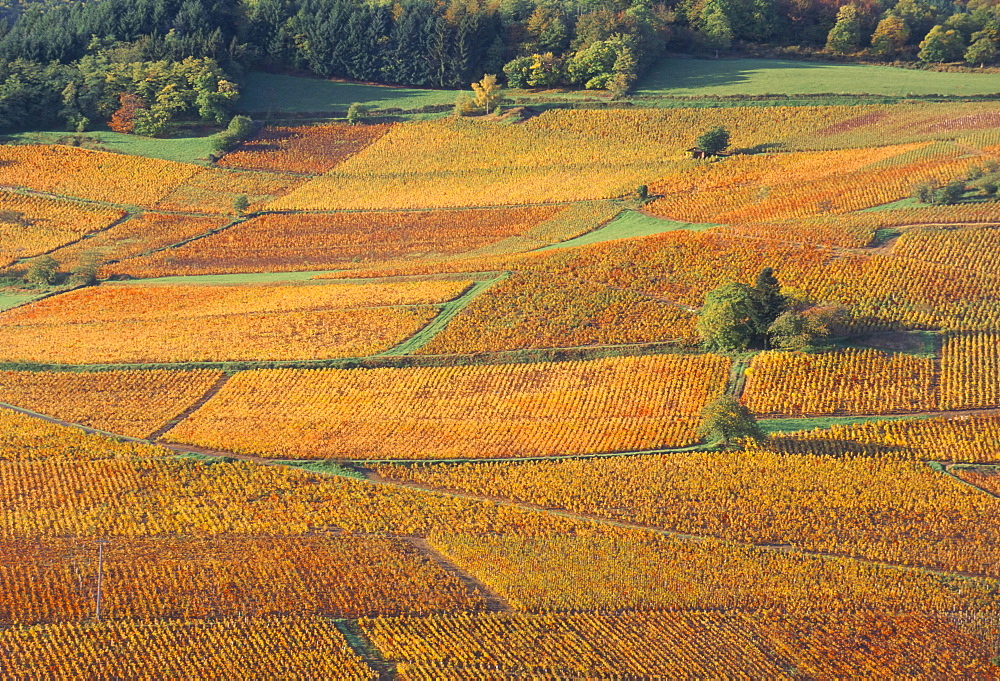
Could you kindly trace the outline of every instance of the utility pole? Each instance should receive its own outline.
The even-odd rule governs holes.
[[[95,607],[95,618],[96,622],[100,622],[102,598],[103,568],[103,549],[107,541],[102,539],[96,541],[99,547],[99,564],[97,588]]]

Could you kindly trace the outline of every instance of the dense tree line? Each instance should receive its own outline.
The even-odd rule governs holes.
[[[109,116],[108,103],[125,94],[137,94],[150,112],[141,116],[154,122],[185,115],[216,116],[185,93],[183,106],[157,91],[138,94],[138,80],[130,85],[115,74],[99,87],[97,73],[127,72],[126,63],[160,71],[192,59],[211,72],[222,70],[214,85],[236,82],[246,68],[288,69],[357,80],[435,87],[464,87],[492,73],[516,87],[570,86],[625,91],[664,50],[711,53],[751,44],[889,59],[919,59],[929,62],[962,61],[977,65],[996,62],[1000,51],[1000,7],[985,0],[956,4],[927,0],[723,0],[23,0],[0,10],[0,127],[79,126],[83,120]],[[85,105],[65,106],[65,88],[82,92],[101,89],[101,96],[84,95]],[[205,95],[211,88],[203,78],[187,85]]]

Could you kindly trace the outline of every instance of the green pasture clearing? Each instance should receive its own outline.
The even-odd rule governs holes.
[[[337,82],[316,78],[310,78],[255,72],[248,74],[237,107],[244,112],[263,115],[283,113],[303,114],[313,113],[345,112],[352,103],[360,103],[372,111],[390,109],[414,110],[427,106],[452,105],[456,98],[456,90],[432,90]]]
[[[302,469],[313,473],[339,476],[363,480],[367,479],[365,475],[359,471],[339,463],[322,460],[274,460],[275,464],[283,465]]]
[[[207,157],[212,152],[209,132],[198,136],[181,136],[173,138],[150,138],[107,131],[96,131],[79,134],[74,134],[63,132],[27,132],[10,135],[6,138],[16,143],[29,144],[69,144],[75,137],[80,139],[80,147],[159,159],[178,162],[203,165],[207,164]]]
[[[718,225],[712,224],[703,224],[666,220],[633,210],[624,210],[609,223],[593,231],[575,238],[559,243],[550,245],[536,250],[545,250],[576,247],[615,240],[650,236],[670,231],[683,230],[702,231]]]
[[[25,304],[48,294],[46,293],[11,293],[0,291],[0,312]]]
[[[820,429],[828,429],[837,425],[846,426],[876,421],[912,420],[933,418],[932,415],[888,415],[886,416],[823,416],[796,418],[758,419],[758,423],[766,435],[790,433]]]
[[[895,201],[855,211],[859,213],[872,212],[879,212],[895,210],[917,210],[942,207],[937,205],[922,203],[917,197],[909,197]],[[965,196],[954,205],[958,206],[991,203],[996,203],[998,212],[1000,214],[1000,202],[995,198],[986,196],[973,189],[968,191]]]
[[[717,96],[778,94],[797,95],[820,94],[863,94],[896,96],[917,95],[937,95],[968,96],[1000,93],[1000,74],[948,73],[883,66],[766,59],[717,59],[665,58],[640,81],[635,91],[636,95],[657,96]]]

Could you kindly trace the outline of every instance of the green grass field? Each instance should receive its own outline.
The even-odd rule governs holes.
[[[685,97],[708,95],[722,96],[778,94],[797,95],[831,93],[903,96],[910,95],[978,95],[1000,93],[1000,74],[950,73],[914,70],[883,66],[760,59],[708,59],[665,58],[638,83],[636,95]]]
[[[591,232],[569,240],[548,246],[537,250],[545,250],[583,246],[609,241],[621,239],[650,236],[664,232],[684,229],[698,231],[716,226],[712,224],[698,224],[666,220],[632,210],[625,210],[607,224]]]
[[[81,147],[122,153],[185,163],[205,164],[211,151],[210,133],[206,133],[198,136],[179,136],[175,138],[150,138],[107,131],[94,131],[80,134]],[[63,132],[27,132],[7,136],[8,139],[17,143],[64,144],[77,134]]]
[[[343,112],[353,103],[359,103],[373,110],[396,108],[407,110],[418,109],[425,106],[454,104],[457,92],[450,90],[429,90],[336,82],[321,79],[262,73],[251,73],[247,77],[237,109],[253,114],[288,113],[310,113]]]
[[[40,297],[46,294],[42,293],[31,294],[11,293],[0,291],[0,312],[31,301]]]

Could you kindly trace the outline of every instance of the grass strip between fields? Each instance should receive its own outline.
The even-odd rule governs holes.
[[[422,329],[412,336],[394,347],[375,355],[386,357],[407,355],[411,354],[431,341],[435,336],[446,328],[449,322],[478,296],[494,285],[509,277],[511,273],[505,272],[490,280],[474,282],[461,296],[440,306],[440,311],[437,316]]]
[[[264,360],[118,364],[65,364],[21,362],[0,362],[0,371],[77,372],[90,372],[136,370],[176,370],[213,369],[231,373],[259,369],[310,369],[321,368],[356,369],[431,367],[539,363],[562,361],[581,361],[611,357],[640,356],[655,354],[699,354],[696,349],[669,341],[652,343],[561,348],[533,348],[486,353],[438,355],[375,355],[364,357],[296,360]]]
[[[981,464],[966,464],[950,465],[937,461],[927,461],[926,464],[933,470],[947,476],[954,481],[994,498],[1000,499],[1000,495],[979,486],[954,474],[950,469],[953,467],[958,468],[975,468],[981,466]]]
[[[914,420],[921,420],[936,417],[936,414],[913,414],[915,415],[855,416],[822,416],[791,418],[762,418],[757,421],[766,434],[789,433],[821,429],[828,429],[834,426],[848,426],[879,421]]]
[[[583,246],[610,241],[623,239],[645,237],[678,230],[703,231],[719,225],[707,223],[692,223],[668,220],[649,215],[635,210],[624,210],[611,221],[598,229],[566,241],[546,246],[536,251],[542,251]]]

